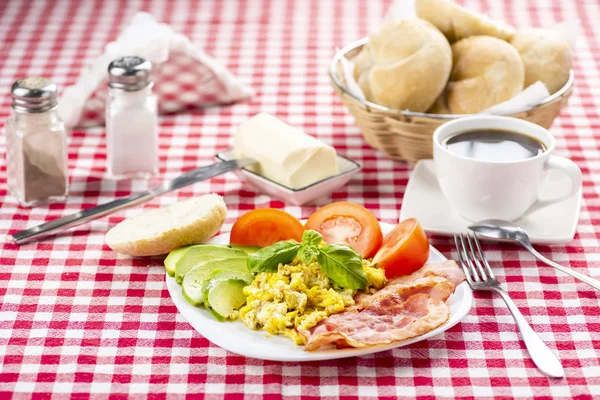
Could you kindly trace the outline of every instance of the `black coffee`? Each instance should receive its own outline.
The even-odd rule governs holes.
[[[544,144],[532,137],[512,131],[495,129],[480,129],[459,133],[451,137],[445,141],[444,146],[452,153],[466,157],[484,161],[490,161],[503,162],[516,161],[534,157],[546,150]]]

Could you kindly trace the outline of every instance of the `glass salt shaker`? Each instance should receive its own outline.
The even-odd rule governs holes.
[[[148,178],[158,173],[158,132],[157,101],[156,97],[152,92],[151,63],[142,58],[133,56],[126,56],[111,62],[108,68],[108,77],[109,95],[106,107],[106,121],[108,174],[114,179],[129,178]]]
[[[40,77],[29,77],[16,81],[12,86],[12,112],[5,125],[7,145],[7,182],[11,192],[22,206],[29,207],[45,204],[65,201],[68,195],[67,132],[62,121],[58,115],[57,86],[47,79]]]

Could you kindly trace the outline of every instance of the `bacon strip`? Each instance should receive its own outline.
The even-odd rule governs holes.
[[[306,351],[313,351],[327,345],[333,344],[339,347],[362,347],[381,344],[387,344],[416,337],[432,330],[445,323],[449,318],[450,312],[448,307],[443,301],[431,297],[424,293],[419,293],[411,296],[401,304],[394,303],[394,298],[380,308],[370,307],[358,312],[348,311],[333,315],[320,323],[309,332],[307,336]]]
[[[424,291],[431,295],[445,302],[454,291],[456,286],[466,279],[463,272],[454,261],[449,260],[442,263],[428,264],[424,266],[410,275],[397,277],[392,279],[380,290],[374,294],[362,293],[355,296],[355,300],[356,306],[360,309],[364,308],[382,298],[390,295],[396,292],[411,291],[406,287],[411,287],[419,291]],[[434,278],[433,280],[425,279],[427,278]],[[431,285],[434,281],[437,285]]]
[[[443,277],[431,275],[429,276],[421,277],[410,283],[394,283],[391,281],[378,291],[372,294],[366,293],[362,293],[355,296],[355,306],[359,311],[369,307],[377,307],[379,303],[391,297],[396,298],[399,303],[406,301],[411,296],[420,293],[424,293],[431,297],[436,298],[444,302],[455,291],[455,286],[453,282]]]
[[[456,286],[465,280],[465,276],[461,268],[457,265],[455,261],[448,260],[441,263],[437,263],[427,264],[410,275],[402,276],[391,279],[387,284],[396,284],[398,283],[409,284],[422,277],[434,275],[443,277],[453,282],[455,286]]]
[[[373,294],[360,294],[355,297],[356,305],[339,314],[335,314],[322,321],[309,331],[299,332],[307,338],[306,351],[312,351],[328,345],[334,345],[338,347],[363,347],[372,345],[385,344],[412,338],[430,331],[445,323],[451,314],[445,302],[464,278],[462,271],[453,261],[427,265],[410,275],[390,280],[384,288]]]

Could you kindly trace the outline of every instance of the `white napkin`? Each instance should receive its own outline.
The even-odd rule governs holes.
[[[498,104],[480,112],[484,114],[489,114],[504,115],[517,113],[535,106],[551,95],[545,85],[539,80],[508,101]],[[392,5],[386,14],[382,22],[384,24],[405,19],[415,18],[416,14],[414,0],[396,0]],[[355,80],[353,72],[355,63],[343,56],[341,59],[343,72],[346,84],[346,89],[353,95],[362,100],[366,98],[364,94]],[[572,51],[574,50],[577,34],[577,24],[573,21],[565,21],[547,28],[560,33],[568,42]]]
[[[344,75],[346,87],[349,92],[356,97],[361,100],[365,100],[366,98],[362,90],[356,81],[354,77],[354,69],[355,63],[344,56],[341,57],[342,70]]]
[[[159,113],[175,113],[199,107],[221,104],[227,104],[246,99],[252,95],[251,90],[211,57],[193,45],[187,37],[174,31],[170,26],[156,21],[152,15],[140,11],[133,18],[131,23],[121,34],[116,41],[107,44],[103,55],[96,59],[91,66],[82,73],[74,85],[66,88],[60,100],[59,112],[67,127],[100,125],[104,124],[104,110],[107,91],[106,81],[108,64],[121,56],[133,55],[144,58],[153,64],[154,93],[158,96]]]
[[[566,40],[572,52],[575,52],[576,43],[579,32],[579,27],[576,21],[572,20],[567,20],[553,25],[545,28],[554,31]]]
[[[546,98],[550,96],[550,94],[543,82],[538,81],[525,89],[520,93],[511,99],[507,101],[497,104],[479,113],[486,114],[505,115],[517,113],[531,108],[537,105]]]
[[[415,0],[396,0],[390,7],[383,19],[382,24],[384,25],[390,22],[403,20],[404,19],[409,19],[417,17],[416,13],[415,4]]]

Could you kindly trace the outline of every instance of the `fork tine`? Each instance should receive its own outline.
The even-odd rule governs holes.
[[[461,246],[458,239],[458,235],[454,233],[454,240],[458,256],[459,263],[461,267],[470,286],[471,286],[473,282],[470,272],[469,272],[463,257],[463,255],[461,250]]]
[[[478,238],[476,233],[474,233],[474,241],[475,243],[480,257],[483,262],[483,264],[485,267],[489,277],[492,279],[496,279],[495,275],[484,254],[481,247],[480,242]]]
[[[473,241],[471,237],[472,235],[469,233],[466,234],[470,251],[472,256],[473,262],[477,267],[479,273],[481,277],[482,281],[486,281],[488,278],[482,266],[482,262],[479,259],[475,250],[475,246],[473,245]]]
[[[465,243],[464,237],[462,233],[460,233],[460,239],[464,253],[464,255],[467,261],[467,264],[471,272],[471,275],[474,281],[476,282],[480,281],[480,279],[471,259],[473,257],[469,257],[469,254],[467,246]],[[481,280],[484,280],[483,277]]]

